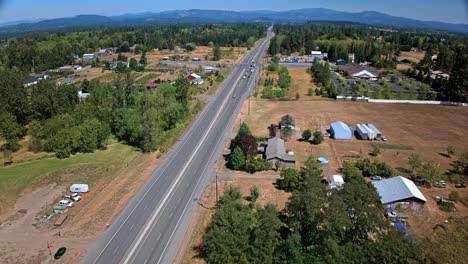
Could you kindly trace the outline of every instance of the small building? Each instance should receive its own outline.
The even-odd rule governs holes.
[[[396,59],[397,63],[404,64],[408,64],[412,62],[407,59],[402,57],[399,57]]]
[[[24,83],[23,84],[24,87],[29,87],[38,84],[38,82],[42,81],[43,80],[47,80],[49,77],[49,75],[43,74],[36,74],[32,73],[31,75],[30,73],[28,80]]]
[[[381,202],[385,209],[394,209],[397,207],[402,207],[414,209],[422,208],[427,201],[426,199],[414,183],[414,182],[408,179],[401,176],[398,176],[380,181],[376,181],[372,182],[377,191],[381,198]]]
[[[99,57],[108,56],[112,55],[114,53],[114,49],[110,48],[105,48],[107,49],[101,49],[98,51],[98,55]]]
[[[70,77],[66,77],[68,78],[65,78],[61,80],[57,81],[57,83],[55,84],[60,85],[69,85],[75,83],[75,79]]]
[[[338,71],[342,72],[344,75],[349,76],[355,78],[374,79],[378,77],[378,75],[376,69],[369,67],[359,65],[357,64],[352,63],[344,65],[339,65],[338,67]]]
[[[311,51],[311,57],[315,58],[319,60],[323,58],[322,52],[320,51]]]
[[[283,139],[276,137],[274,137],[269,139],[265,148],[265,159],[273,164],[273,165],[277,163],[277,162],[281,162],[284,166],[289,167],[295,167],[296,163],[295,157],[293,153],[286,153],[286,151],[285,144]]]
[[[352,138],[353,132],[350,127],[346,124],[340,121],[336,121],[330,125],[330,132],[331,136],[335,139],[340,139],[347,140]]]
[[[90,93],[88,93],[82,90],[80,90],[76,93],[78,94],[78,98],[81,100],[83,100],[90,96]]]
[[[204,81],[201,76],[198,75],[194,73],[193,73],[189,75],[188,76],[187,78],[193,83],[199,85],[203,83]]]
[[[366,140],[373,140],[377,138],[377,132],[365,124],[357,124],[356,126],[356,130],[361,139]]]
[[[217,68],[210,66],[204,66],[203,69],[204,72],[207,73],[211,73],[217,70],[215,69]]]
[[[97,57],[96,54],[90,53],[92,54],[83,54],[83,59],[95,59]]]
[[[76,69],[72,66],[69,65],[65,66],[59,67],[59,71],[64,72],[72,72]]]
[[[441,78],[447,80],[450,78],[450,75],[446,73],[442,73],[444,72],[438,70],[434,71],[431,70],[430,73],[430,78],[432,79],[436,79]]]
[[[328,184],[328,189],[341,189],[344,184],[344,180],[342,176],[340,175],[328,175],[326,178],[326,180]]]

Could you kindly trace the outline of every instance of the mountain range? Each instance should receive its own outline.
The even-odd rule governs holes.
[[[136,25],[143,24],[172,23],[224,23],[247,22],[295,22],[318,21],[334,21],[358,23],[399,29],[403,28],[408,29],[415,29],[445,31],[468,34],[468,24],[454,24],[435,21],[424,21],[408,18],[394,16],[379,12],[371,11],[366,11],[354,13],[321,8],[309,8],[303,9],[284,11],[244,11],[202,10],[198,9],[165,11],[156,13],[151,12],[117,15],[119,16],[80,15],[73,17],[41,20],[24,23],[18,22],[10,22],[6,24],[0,24],[0,34],[6,34],[23,33],[41,31],[58,31],[76,28],[110,26]]]

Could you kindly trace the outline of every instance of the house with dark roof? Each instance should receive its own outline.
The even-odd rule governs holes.
[[[422,208],[427,201],[426,199],[414,183],[414,182],[408,179],[401,176],[397,176],[380,181],[373,182],[373,184],[381,198],[381,202],[385,209],[394,209],[397,207],[402,207],[414,209]]]
[[[296,163],[296,162],[294,154],[286,152],[285,143],[283,139],[277,137],[273,137],[273,138],[268,139],[268,141],[264,151],[266,160],[271,162],[273,165],[277,162],[281,162],[284,166],[289,167],[295,167]]]
[[[362,66],[357,64],[351,63],[344,65],[339,65],[338,67],[338,71],[342,73],[346,76],[349,76],[355,78],[374,79],[378,77],[378,73],[376,69],[372,67]]]

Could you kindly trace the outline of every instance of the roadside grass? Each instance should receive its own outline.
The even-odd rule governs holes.
[[[388,149],[405,150],[413,150],[415,149],[411,146],[407,145],[400,145],[384,144],[380,144],[372,143],[371,146],[372,147],[378,146],[379,147],[382,149]]]
[[[43,184],[54,183],[58,185],[69,183],[72,181],[80,181],[85,182],[91,185],[104,176],[112,174],[121,168],[128,165],[128,163],[143,153],[133,147],[119,143],[111,143],[106,150],[96,151],[93,153],[82,153],[74,155],[67,159],[60,159],[48,156],[38,159],[29,160],[6,167],[0,168],[0,214],[12,207],[20,195],[22,191],[31,186],[38,186]]]

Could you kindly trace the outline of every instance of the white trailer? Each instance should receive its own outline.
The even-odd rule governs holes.
[[[367,127],[371,129],[376,133],[376,137],[379,138],[382,136],[381,132],[372,124],[367,124]]]
[[[85,193],[89,191],[89,187],[88,184],[72,184],[70,188],[70,192],[77,193]]]

